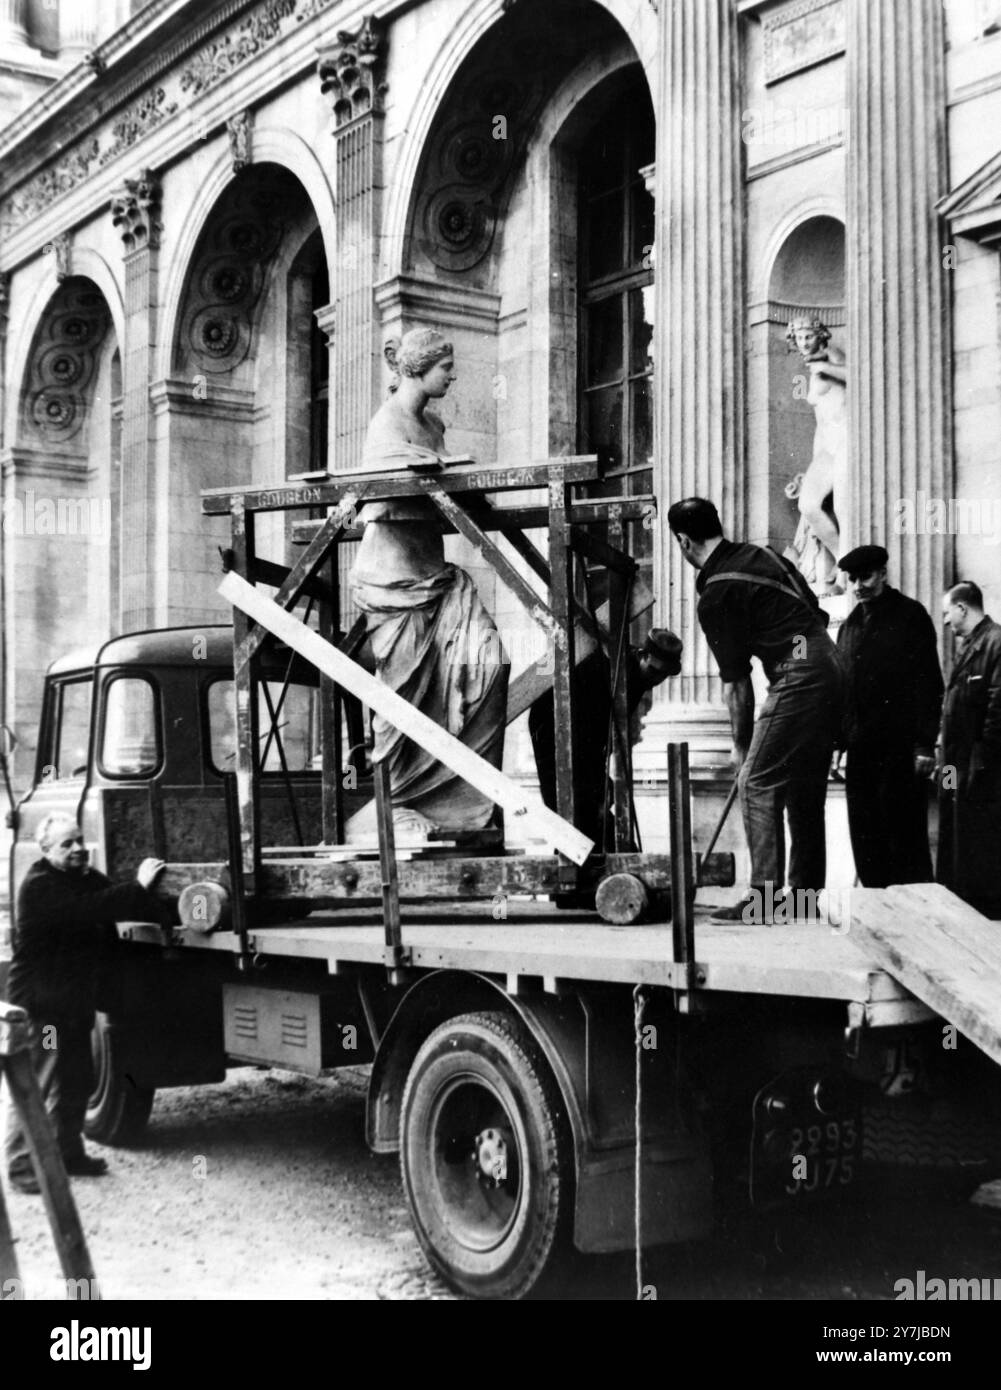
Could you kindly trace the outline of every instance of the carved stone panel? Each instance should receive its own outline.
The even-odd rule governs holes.
[[[843,0],[796,0],[766,15],[763,20],[765,83],[769,84],[825,61],[843,52],[845,48],[845,18]]]
[[[254,316],[266,279],[267,267],[279,247],[284,230],[282,214],[283,200],[280,190],[242,180],[226,194],[201,241],[191,271],[175,357],[199,371],[216,374],[231,371],[246,359],[251,347]]]
[[[79,434],[86,421],[90,393],[102,346],[110,324],[110,316],[105,299],[91,283],[76,277],[65,281],[51,301],[33,342],[22,403],[22,439],[55,444],[68,444]]]

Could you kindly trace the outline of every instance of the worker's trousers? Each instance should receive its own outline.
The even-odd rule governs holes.
[[[793,888],[819,890],[825,886],[826,870],[825,808],[827,783],[836,732],[840,725],[843,687],[842,669],[836,648],[822,627],[795,641],[791,655],[769,667],[770,689],[755,725],[749,751],[739,775],[738,786],[751,863],[750,881],[753,888],[780,890],[786,885],[785,817],[790,825],[789,885]]]
[[[83,1126],[87,1103],[93,1087],[93,1066],[91,1048],[91,1032],[94,1018],[48,1018],[44,1024],[33,1023],[31,1059],[47,1111],[64,1160],[78,1157],[83,1151]],[[33,1171],[29,1147],[16,1106],[8,1091],[9,1108],[5,1144],[6,1163],[10,1176]]]

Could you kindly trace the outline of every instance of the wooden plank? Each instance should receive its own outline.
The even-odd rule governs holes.
[[[340,843],[344,838],[342,710],[339,689],[331,678],[321,673],[319,686],[320,702],[321,786],[321,819],[323,840],[330,845]],[[326,585],[330,591],[329,599],[321,600],[318,616],[320,635],[328,642],[335,642],[340,621],[339,580],[337,558],[335,553],[325,561]]]
[[[361,485],[344,493],[336,511],[323,521],[320,528],[282,581],[273,600],[280,607],[292,609],[304,590],[304,586],[311,581],[343,534],[348,524],[354,520],[358,504],[365,496],[365,487]],[[266,635],[264,628],[249,633],[234,650],[234,664],[237,669],[249,660],[259,648]],[[258,566],[255,557],[254,570]]]
[[[339,683],[503,809],[520,823],[531,827],[577,864],[585,862],[593,843],[570,823],[545,807],[541,799],[523,789],[416,708],[269,599],[261,595],[235,572],[230,572],[219,587],[219,592],[237,608],[271,631],[318,668]]]
[[[560,627],[547,603],[515,568],[499,548],[466,512],[461,504],[448,495],[436,480],[424,480],[424,486],[427,494],[436,506],[462,536],[480,553],[500,579],[520,602],[529,616],[542,630],[552,644],[557,645],[565,640],[565,629]]]
[[[551,854],[486,855],[466,856],[445,846],[438,852],[431,844],[418,852],[424,857],[399,869],[400,898],[410,901],[447,901],[490,898],[497,892],[550,894],[558,887],[558,860]],[[331,849],[321,846],[305,851],[295,847],[271,847],[261,859],[259,893],[264,898],[333,904],[380,897],[380,883],[375,846],[363,858],[352,845]],[[606,856],[604,872],[636,874],[652,890],[671,890],[671,856],[636,853]],[[220,861],[188,864],[170,863],[157,881],[153,894],[164,901],[174,901],[189,883],[206,880],[226,882],[227,864]],[[707,860],[705,882],[730,887],[734,880],[733,856],[729,853],[715,853]]]
[[[202,490],[202,512],[207,515],[229,513],[236,499],[240,499],[248,512],[283,510],[321,506],[337,506],[348,489],[365,483],[367,499],[421,495],[423,478],[419,472],[407,468],[374,475],[370,471],[344,472],[325,482],[284,484],[265,488],[255,485]],[[445,468],[438,474],[449,492],[490,492],[547,487],[553,467],[560,466],[568,483],[594,481],[601,473],[597,455],[572,455],[558,461],[539,461],[524,465],[501,467],[468,463]]]
[[[258,712],[251,664],[238,662],[238,654],[253,630],[244,610],[236,610],[233,615],[234,651],[234,687],[236,746],[234,763],[243,893],[252,897],[256,890],[255,876],[260,819],[259,810],[259,780],[257,775],[258,729]],[[255,519],[252,513],[248,515],[241,500],[237,498],[232,507],[232,545],[235,569],[230,574],[241,576],[241,582],[247,584],[246,576],[252,572],[255,556]]]
[[[878,889],[854,889],[850,897],[852,939],[893,977],[993,1059],[1001,1064],[1001,934],[996,923],[989,921],[940,884],[921,884]]]
[[[478,496],[468,509],[483,529],[518,532],[543,529],[548,526],[548,508],[541,505],[519,507],[488,504],[484,498]],[[568,506],[568,522],[575,527],[604,523],[610,510],[620,513],[623,520],[641,520],[650,515],[650,508],[656,503],[652,495],[639,494],[629,497],[575,500]],[[322,524],[321,520],[312,519],[293,522],[292,539],[294,544],[307,544]],[[362,528],[355,527],[345,532],[344,539],[357,540],[362,536]],[[445,533],[452,532],[451,525],[442,522]]]
[[[565,472],[554,467],[549,482],[549,565],[551,573],[551,609],[565,639],[553,646],[554,666],[553,681],[555,751],[556,801],[558,814],[571,824],[575,818],[575,791],[573,781],[574,692],[572,676],[575,664],[575,632],[571,618],[573,586],[573,554],[569,545],[570,533],[566,515],[570,494]],[[568,887],[573,885],[572,875],[564,875]]]
[[[95,1273],[56,1137],[47,1112],[31,1060],[27,1016],[23,1010],[5,1004],[0,1007],[0,1062],[30,1151],[63,1274],[68,1279],[89,1280],[92,1296],[96,1293]]]

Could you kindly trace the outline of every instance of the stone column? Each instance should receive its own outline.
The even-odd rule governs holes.
[[[28,47],[29,39],[26,23],[27,0],[0,0],[0,51]]]
[[[725,763],[730,740],[717,669],[696,621],[694,571],[684,565],[665,523],[669,503],[691,495],[703,495],[717,503],[727,534],[740,537],[744,526],[743,208],[737,18],[734,0],[674,0],[660,5],[660,108],[658,112],[656,257],[655,394],[655,485],[659,506],[653,574],[658,600],[656,622],[677,632],[685,642],[683,674],[658,689],[636,760],[637,774],[658,779],[665,776],[667,740],[686,738],[691,743],[693,767]]]
[[[953,549],[950,537],[916,533],[907,511],[923,519],[925,499],[952,496],[949,317],[943,266],[943,235],[934,204],[947,190],[943,13],[940,0],[847,0],[847,96],[849,111],[847,179],[847,277],[849,450],[853,469],[852,535],[858,543],[884,543],[890,552],[891,582],[926,605],[935,617]]]
[[[381,220],[384,74],[386,43],[380,26],[369,15],[356,33],[339,32],[336,42],[320,50],[319,73],[323,92],[331,97],[334,111],[338,250],[331,266],[331,297],[336,310],[337,334],[330,385],[332,449],[334,469],[358,468],[367,427],[375,408],[381,376],[379,345],[376,340],[373,288],[375,281]]]
[[[59,16],[60,59],[79,59],[94,48],[97,38],[98,18],[93,0],[62,0]]]
[[[142,170],[138,178],[127,180],[111,202],[113,221],[123,237],[125,256],[125,315],[122,360],[122,391],[120,528],[120,631],[126,632],[154,625],[162,615],[156,614],[156,536],[162,534],[169,518],[157,516],[150,395],[157,323],[160,186],[149,170]]]

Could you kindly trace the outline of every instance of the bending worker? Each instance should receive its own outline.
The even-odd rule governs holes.
[[[788,815],[791,846],[788,878],[797,915],[803,903],[812,911],[826,878],[825,803],[829,766],[841,715],[842,673],[836,649],[826,632],[827,619],[812,591],[794,568],[769,549],[725,540],[716,507],[704,498],[689,498],[670,506],[668,523],[687,563],[697,570],[698,619],[721,672],[730,720],[741,807],[751,863],[750,893],[736,905],[717,910],[712,920],[767,924],[786,880],[784,816]],[[751,656],[759,657],[771,685],[757,722],[751,678]]]

